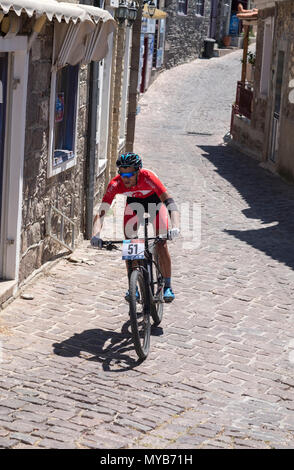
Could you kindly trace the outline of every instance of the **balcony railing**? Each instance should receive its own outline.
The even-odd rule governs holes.
[[[238,114],[244,116],[249,119],[251,119],[252,110],[253,96],[253,90],[248,87],[247,84],[241,81],[237,81],[237,85],[236,100],[234,105],[232,107],[231,134],[232,133],[233,119],[235,114]]]

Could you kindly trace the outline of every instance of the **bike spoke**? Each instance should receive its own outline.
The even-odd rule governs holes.
[[[130,285],[129,289],[130,293],[130,312],[131,328],[134,345],[139,358],[144,359],[146,358],[149,350],[150,338],[150,325],[149,308],[147,307],[146,280],[141,270],[135,269],[132,273],[130,279]],[[138,292],[140,301],[137,300]]]

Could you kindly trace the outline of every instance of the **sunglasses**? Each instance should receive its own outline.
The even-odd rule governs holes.
[[[136,174],[137,172],[138,171],[131,172],[127,172],[123,173],[120,171],[118,171],[119,175],[123,178],[130,178]]]

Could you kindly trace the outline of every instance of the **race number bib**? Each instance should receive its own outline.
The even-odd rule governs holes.
[[[136,239],[132,240],[124,240],[122,250],[122,258],[123,260],[127,260],[144,259],[144,251],[145,247],[144,244],[144,240],[140,239]]]

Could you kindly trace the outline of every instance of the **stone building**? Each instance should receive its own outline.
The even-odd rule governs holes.
[[[23,0],[23,2],[0,0],[0,122],[1,240],[0,246],[1,292],[1,303],[13,294],[27,277],[59,253],[62,246],[74,247],[85,233],[86,197],[88,188],[87,169],[89,162],[89,122],[91,79],[91,63],[100,63],[111,54],[112,37],[116,29],[116,23],[109,12],[96,7],[69,2]],[[104,183],[102,178],[96,185],[102,188]],[[99,167],[101,171],[107,168],[106,162]],[[98,139],[94,147],[97,153]],[[94,164],[99,166],[97,156]],[[97,170],[95,177],[100,176]]]
[[[251,7],[251,0],[211,0],[212,7],[211,10],[210,37],[214,38],[222,47],[223,43],[224,37],[229,36],[230,38],[230,46],[240,46],[241,40],[238,44],[237,38],[242,32],[242,24],[235,15],[238,11],[238,5],[241,4],[243,8],[247,9]],[[236,20],[237,24],[235,25],[235,21],[232,22],[232,20]]]
[[[246,80],[244,88],[249,87],[249,93],[245,90],[245,96],[241,92],[241,111],[233,117],[232,130],[233,144],[260,161],[263,166],[289,180],[294,181],[294,160],[293,156],[294,134],[294,101],[293,97],[294,79],[294,6],[293,1],[287,0],[274,1],[270,0],[255,0],[254,4],[258,10],[257,23],[256,57],[254,67],[254,78],[250,81]]]
[[[166,21],[166,27],[164,59],[165,67],[169,68],[194,59],[202,55],[204,40],[209,34],[211,7],[211,0],[166,0],[164,10],[168,15]]]

